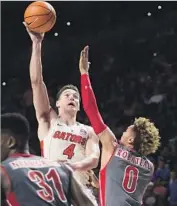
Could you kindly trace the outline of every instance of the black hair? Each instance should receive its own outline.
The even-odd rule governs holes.
[[[30,130],[28,120],[22,115],[18,113],[6,113],[2,115],[1,116],[1,131],[2,135],[13,136],[14,139],[15,137],[16,143],[15,147],[19,152],[23,152],[25,149],[28,143],[29,138],[29,134]]]

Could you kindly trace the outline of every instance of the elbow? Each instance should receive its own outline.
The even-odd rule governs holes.
[[[43,82],[42,78],[35,78],[31,77],[31,82],[32,88],[34,88],[38,85],[42,84]]]

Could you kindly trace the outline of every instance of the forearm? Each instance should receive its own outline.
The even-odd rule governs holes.
[[[89,75],[87,74],[82,74],[81,77],[81,91],[83,106],[84,110],[86,113],[96,134],[98,134],[102,132],[106,129],[107,126],[105,125],[101,116],[99,112],[95,96],[90,82]]]
[[[97,167],[98,163],[98,158],[93,156],[88,156],[90,157],[86,157],[84,160],[77,162],[76,162],[72,164],[74,166],[72,167],[79,171],[86,171]]]
[[[42,72],[41,54],[41,42],[33,42],[32,47],[32,54],[30,64],[30,77],[32,85],[34,83],[39,83],[43,81]]]

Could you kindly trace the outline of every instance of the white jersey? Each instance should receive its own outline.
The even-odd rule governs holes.
[[[57,119],[50,128],[48,136],[44,138],[41,142],[41,148],[43,156],[51,160],[67,160],[67,161],[72,163],[77,162],[83,160],[86,156],[85,152],[87,140],[89,139],[88,126],[82,124],[77,122],[74,125],[70,126],[65,125],[67,124],[61,123],[59,119]],[[74,171],[74,175],[78,181],[79,180],[84,186],[88,183],[89,176],[88,178],[87,172]]]

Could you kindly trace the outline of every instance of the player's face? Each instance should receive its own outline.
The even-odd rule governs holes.
[[[134,139],[135,137],[134,126],[132,125],[128,127],[121,137],[121,140],[120,140],[123,145],[128,146],[129,145],[133,145]]]
[[[69,89],[67,89],[63,91],[59,99],[56,103],[56,106],[61,109],[64,109],[66,111],[77,112],[79,110],[80,106],[80,98],[78,92],[74,91],[76,90]]]

